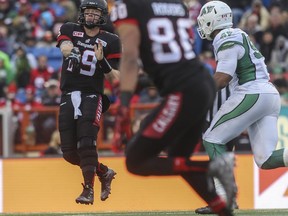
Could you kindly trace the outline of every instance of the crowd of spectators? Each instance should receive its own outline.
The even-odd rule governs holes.
[[[0,0],[0,107],[7,105],[8,99],[11,103],[13,109],[38,107],[58,105],[60,96],[59,83],[60,69],[62,56],[59,50],[55,47],[57,34],[60,26],[66,22],[77,22],[78,10],[82,0]],[[283,102],[288,101],[288,82],[288,0],[222,0],[231,6],[234,19],[234,27],[239,27],[248,33],[255,45],[260,51],[264,55],[272,81],[278,87],[283,98]],[[212,74],[213,74],[216,65],[211,42],[206,40],[202,41],[199,37],[197,31],[197,19],[202,5],[209,0],[185,0],[194,24],[195,51],[200,57]],[[153,86],[147,85],[150,87],[140,89],[132,100],[136,103],[150,103],[157,102],[161,99]],[[109,97],[112,103],[117,103],[118,81],[111,82],[105,80],[105,92]],[[104,30],[110,31],[115,33],[112,25],[109,21]],[[110,7],[111,0],[107,0]]]
[[[5,101],[9,98],[14,109],[27,106],[28,103],[31,107],[45,105],[41,102],[46,100],[48,88],[45,88],[45,83],[51,79],[58,80],[59,78],[60,63],[62,57],[59,50],[55,47],[56,39],[60,26],[65,22],[71,21],[73,22],[77,20],[77,7],[79,7],[80,1],[60,0],[0,0],[0,90],[1,106],[5,105]],[[31,94],[34,97],[32,103],[27,96]]]
[[[288,75],[288,0],[241,0],[237,1],[229,0],[221,0],[228,4],[232,9],[234,27],[243,29],[249,35],[255,46],[262,54],[265,58],[265,63],[267,64],[270,75],[271,81],[277,86],[279,83],[287,85]],[[185,0],[190,10],[191,17],[194,21],[195,25],[194,34],[195,32],[195,50],[200,57],[206,64],[207,68],[211,70],[212,75],[216,66],[211,42],[206,40],[202,41],[198,36],[197,31],[197,21],[196,19],[203,4],[208,1],[194,0]],[[288,93],[281,91],[281,97]]]
[[[56,106],[60,104],[59,76],[62,57],[61,53],[55,45],[59,27],[64,23],[69,21],[73,22],[77,21],[78,9],[81,1],[59,0],[0,0],[0,107],[5,107],[10,106],[15,112],[15,121],[16,125],[15,138],[14,142],[19,143],[24,142],[31,145],[38,143],[48,143],[56,128],[56,122],[55,115],[39,115],[39,113],[31,112],[30,119],[30,123],[24,131],[21,127],[23,116],[22,109],[29,110],[36,108],[48,106]],[[30,135],[36,130],[36,136],[32,140]]]
[[[35,95],[35,100],[41,103],[45,90],[44,83],[51,79],[58,79],[61,59],[60,51],[55,47],[55,43],[59,28],[64,22],[72,21],[73,22],[77,21],[78,11],[81,0],[72,1],[68,0],[0,0],[0,99],[2,106],[7,98],[16,102],[17,106],[25,105],[26,101],[25,96],[25,91],[31,89]],[[272,79],[286,79],[288,72],[288,3],[284,0],[242,0],[238,1],[228,0],[223,0],[232,7],[234,22],[234,27],[240,27],[248,33],[256,46],[264,56]],[[206,64],[213,74],[215,67],[215,62],[211,42],[207,41],[202,41],[197,34],[197,23],[196,19],[199,13],[201,6],[208,0],[184,0],[187,4],[191,15],[191,19],[194,21],[195,51]],[[110,83],[106,80],[105,87],[105,91],[109,96],[112,102],[117,102],[117,82]],[[113,27],[110,22],[105,29],[113,32]],[[144,90],[140,94],[146,94],[148,90]],[[15,95],[15,99],[10,97]]]

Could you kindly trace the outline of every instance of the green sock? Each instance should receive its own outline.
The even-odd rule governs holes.
[[[203,143],[203,145],[211,160],[215,158],[214,157],[221,155],[226,152],[227,152],[227,150],[226,145],[211,143],[204,140]]]
[[[281,149],[273,151],[272,155],[265,161],[261,167],[263,169],[272,169],[280,167],[285,167],[284,159],[283,157],[284,149]]]

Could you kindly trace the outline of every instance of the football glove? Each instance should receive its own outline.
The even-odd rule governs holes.
[[[69,62],[69,66],[67,67],[72,68],[79,68],[80,64],[81,56],[81,54],[78,47],[73,47],[69,56],[67,58],[66,56],[66,60],[70,61]]]
[[[124,106],[119,106],[117,112],[115,122],[114,130],[114,134],[112,142],[112,151],[116,153],[118,153],[122,151],[123,147],[123,142],[125,138],[128,141],[132,136],[133,135],[131,125],[130,115],[129,108]]]

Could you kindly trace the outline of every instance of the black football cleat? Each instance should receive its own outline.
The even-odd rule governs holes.
[[[208,206],[204,206],[206,207],[197,208],[195,211],[195,213],[200,214],[214,214],[214,213],[210,207]]]
[[[204,215],[211,214],[216,215],[216,214],[220,216],[234,216],[233,211],[233,210],[225,208],[226,209],[224,209],[220,212],[218,214],[213,212],[211,208],[208,206],[204,206],[206,207],[202,207],[195,210],[195,213],[200,214],[206,214]]]
[[[215,213],[214,213],[212,209],[208,206],[204,206],[206,207],[197,208],[195,211],[195,213],[200,214],[217,214]],[[233,212],[234,209],[239,209],[238,205],[236,201],[236,198],[233,202],[233,205],[231,211]]]
[[[115,179],[116,172],[109,168],[108,169],[108,170],[103,176],[99,176],[99,179],[101,183],[101,195],[100,197],[102,201],[105,201],[109,196],[110,193],[111,195],[111,184],[113,179]]]
[[[83,191],[78,198],[75,199],[76,203],[84,204],[89,205],[89,204],[93,205],[94,199],[94,190],[92,186],[90,185],[84,185],[82,182],[83,190]]]

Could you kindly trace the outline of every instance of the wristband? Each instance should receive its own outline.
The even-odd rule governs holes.
[[[121,106],[129,107],[130,101],[133,95],[133,93],[128,91],[124,91],[120,93],[120,96]]]
[[[99,65],[103,71],[103,73],[107,73],[111,72],[112,68],[109,63],[104,56],[103,59],[97,62],[99,62]]]

